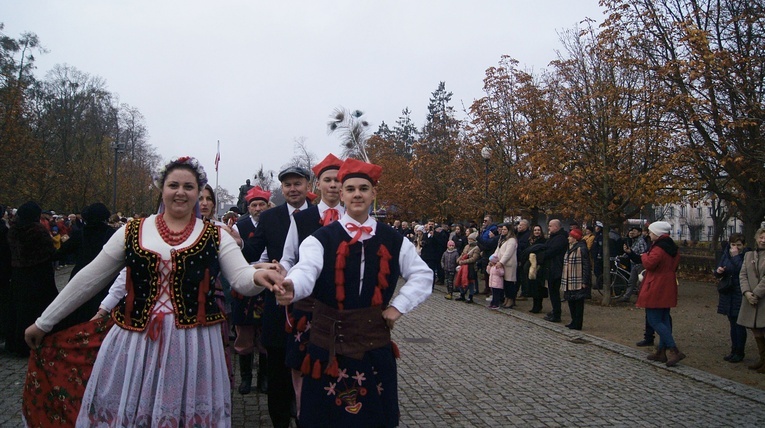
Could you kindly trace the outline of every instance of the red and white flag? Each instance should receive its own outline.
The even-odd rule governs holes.
[[[215,161],[215,171],[218,172],[219,163],[220,159],[220,145],[219,140],[217,146],[217,151]]]

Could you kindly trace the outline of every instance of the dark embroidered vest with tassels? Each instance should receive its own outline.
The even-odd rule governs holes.
[[[215,301],[215,281],[219,273],[218,253],[220,240],[219,228],[212,224],[206,222],[202,233],[192,245],[179,251],[172,250],[171,255],[173,271],[170,280],[170,299],[174,311],[176,328],[187,328],[218,323],[223,321],[224,317]],[[141,246],[141,226],[145,219],[130,221],[126,227],[126,242],[125,247],[127,275],[127,295],[114,310],[114,318],[117,324],[126,329],[143,331],[149,323],[151,313],[159,295],[160,288],[159,265],[159,255]]]
[[[401,235],[385,224],[378,222],[376,235],[365,241],[356,243],[347,248],[347,257],[338,256],[338,246],[351,240],[340,222],[335,222],[316,231],[313,236],[324,246],[324,267],[317,281],[313,294],[318,300],[331,307],[341,309],[353,309],[379,305],[386,308],[394,292],[400,271],[398,257],[403,239]],[[364,286],[359,295],[359,285],[362,247],[366,255],[364,274]],[[338,259],[342,259],[343,266],[338,266]]]

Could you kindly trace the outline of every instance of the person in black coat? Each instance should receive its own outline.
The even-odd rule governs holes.
[[[0,218],[0,337],[5,338],[9,335],[11,319],[10,312],[12,307],[10,282],[11,274],[11,252],[7,237],[9,229],[6,220],[7,213],[5,206],[0,205],[0,214],[3,218]]]
[[[746,335],[746,328],[738,324],[737,321],[743,297],[741,292],[739,275],[742,267],[745,253],[750,250],[745,246],[745,238],[743,234],[735,233],[729,237],[729,242],[723,249],[722,256],[714,273],[716,278],[720,281],[724,280],[732,282],[729,289],[719,291],[719,296],[717,313],[727,316],[730,326],[731,352],[722,359],[733,363],[741,362],[745,358]]]
[[[423,260],[434,272],[434,286],[438,277],[438,271],[442,254],[445,252],[449,238],[448,232],[444,231],[441,227],[437,228],[433,220],[429,220],[422,238],[422,249],[421,256]]]
[[[24,339],[24,330],[37,319],[58,294],[56,286],[52,257],[55,251],[52,238],[44,225],[40,223],[41,209],[35,202],[30,201],[18,208],[15,220],[8,231],[8,240],[12,258],[11,293],[12,310],[10,316],[10,330],[6,338],[6,350],[24,357],[29,356],[29,348]]]
[[[560,288],[565,254],[568,249],[568,233],[562,227],[560,220],[556,219],[551,219],[548,224],[549,236],[545,244],[545,259],[543,267],[544,275],[547,281],[549,294],[552,310],[544,319],[553,322],[560,322],[561,318],[561,301]]]
[[[535,225],[532,230],[532,233],[529,239],[529,246],[520,254],[519,263],[524,274],[528,281],[528,287],[529,297],[533,298],[533,304],[530,313],[539,313],[542,309],[542,301],[547,295],[546,289],[544,285],[545,278],[544,277],[543,265],[545,257],[546,241],[541,226]]]
[[[85,225],[71,233],[69,239],[62,243],[61,247],[53,257],[57,260],[62,260],[71,255],[75,255],[75,263],[70,275],[70,280],[99,254],[103,247],[116,231],[107,222],[111,214],[107,207],[102,203],[94,203],[83,210],[82,215]],[[62,330],[80,323],[90,320],[97,312],[100,304],[108,293],[109,289],[105,288],[55,326],[53,332]]]
[[[520,285],[521,293],[519,300],[525,300],[532,295],[530,295],[527,273],[523,268],[524,259],[520,258],[525,251],[529,246],[529,239],[531,235],[531,231],[529,227],[529,221],[525,219],[521,219],[517,225],[516,230],[516,235],[518,242],[518,248],[517,253],[519,256],[518,265],[519,267],[517,280]]]

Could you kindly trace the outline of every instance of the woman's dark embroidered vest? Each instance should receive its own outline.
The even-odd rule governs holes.
[[[387,307],[393,295],[400,272],[398,256],[403,242],[403,237],[390,227],[382,223],[378,223],[373,237],[362,242],[358,242],[350,246],[344,271],[345,285],[345,291],[344,310],[371,307],[374,290],[378,284],[378,276],[381,258],[378,254],[383,245],[392,256],[388,262],[391,273],[386,276],[389,286],[382,290],[382,309]],[[351,238],[340,222],[335,222],[327,226],[319,229],[313,235],[324,246],[324,267],[317,281],[313,295],[321,302],[333,308],[338,308],[335,283],[336,273],[334,268],[336,264],[337,250],[341,242],[349,242]],[[365,255],[363,289],[359,295],[359,284],[362,248]]]
[[[219,273],[218,253],[220,240],[220,229],[213,224],[205,223],[203,231],[195,243],[180,251],[172,250],[171,255],[173,271],[170,280],[170,299],[174,311],[176,328],[186,328],[223,322],[224,317],[215,301],[215,281]],[[143,331],[150,320],[151,312],[159,296],[160,288],[159,265],[159,255],[142,247],[140,240],[141,226],[146,219],[130,221],[126,227],[126,242],[125,247],[127,275],[127,295],[114,310],[114,318],[117,324],[124,328],[137,331]]]

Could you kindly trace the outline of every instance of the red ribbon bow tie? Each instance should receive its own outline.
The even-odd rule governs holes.
[[[364,232],[370,235],[372,231],[372,227],[368,226],[360,226],[353,223],[349,223],[345,226],[351,233],[355,232],[355,234],[351,240],[347,245],[352,245],[358,242]]]
[[[326,226],[335,221],[339,219],[339,214],[336,208],[328,208],[324,213],[323,217],[321,221],[322,226]]]

